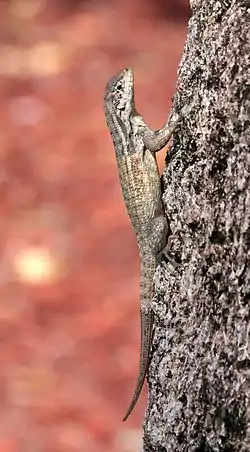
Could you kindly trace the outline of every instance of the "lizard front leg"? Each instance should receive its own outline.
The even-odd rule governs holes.
[[[173,133],[177,128],[182,120],[190,111],[194,107],[192,102],[190,105],[183,107],[181,111],[177,114],[171,115],[165,125],[159,130],[155,131],[148,126],[140,115],[135,115],[134,119],[140,127],[142,139],[145,147],[152,152],[157,152],[163,148],[167,144],[171,137]]]
[[[170,118],[164,126],[160,129],[156,131],[152,130],[144,121],[144,129],[142,135],[143,142],[146,148],[153,152],[157,152],[163,148],[167,144],[171,137],[173,133],[176,129],[180,123],[183,114],[176,114],[175,116]]]

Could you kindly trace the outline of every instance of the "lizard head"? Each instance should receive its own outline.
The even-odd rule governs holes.
[[[126,68],[122,70],[112,78],[111,78],[107,84],[105,94],[105,110],[107,111],[109,105],[116,114],[121,120],[124,124],[128,122],[133,109],[134,103],[134,89],[133,72],[131,68]]]

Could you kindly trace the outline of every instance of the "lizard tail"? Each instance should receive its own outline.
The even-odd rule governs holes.
[[[141,315],[141,343],[140,358],[139,373],[135,389],[131,403],[123,419],[123,422],[126,421],[129,416],[134,408],[140,395],[143,386],[147,371],[149,363],[150,353],[152,340],[153,326],[153,311],[149,307],[144,310],[142,306]]]

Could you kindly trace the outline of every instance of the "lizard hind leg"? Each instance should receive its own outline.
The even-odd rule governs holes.
[[[166,246],[161,250],[157,257],[157,260],[162,259],[160,258],[165,257],[175,268],[177,267],[181,267],[182,265],[180,262],[176,261],[174,257],[171,256],[171,248],[172,244],[176,238],[177,231],[176,231],[175,235],[175,239],[173,235],[168,236],[168,240]],[[182,235],[181,234],[180,237],[182,243],[183,241]]]
[[[165,249],[167,242],[167,237],[169,230],[168,223],[166,217],[163,215],[159,215],[151,220],[149,227],[148,234],[148,236],[150,247],[152,251],[156,257]]]
[[[164,256],[175,268],[181,266],[180,262],[176,262],[174,258],[172,258],[169,252],[171,247],[171,235],[168,239],[169,229],[167,219],[163,214],[151,220],[148,236],[151,248],[156,257],[158,264]]]

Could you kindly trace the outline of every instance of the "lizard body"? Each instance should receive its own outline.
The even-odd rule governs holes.
[[[165,217],[161,198],[162,192],[160,176],[155,156],[155,152],[163,148],[169,140],[173,132],[180,122],[181,114],[176,116],[175,120],[171,121],[171,125],[167,124],[161,129],[157,131],[151,130],[137,112],[134,103],[134,85],[132,69],[126,68],[120,72],[108,82],[105,93],[104,104],[106,119],[113,141],[119,172],[120,182],[125,203],[137,239],[141,264],[140,297],[141,329],[141,341],[139,373],[135,391],[130,405],[123,420],[127,419],[137,402],[145,379],[149,363],[153,328],[153,312],[150,305],[154,292],[153,278],[156,270],[158,255],[166,245],[168,230],[168,224]]]

